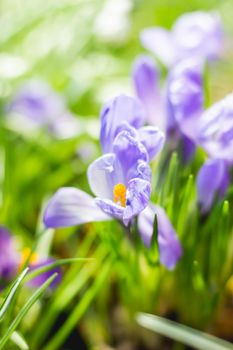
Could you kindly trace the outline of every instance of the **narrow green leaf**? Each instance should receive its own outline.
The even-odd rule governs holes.
[[[200,350],[233,350],[233,344],[230,343],[208,334],[199,331],[183,325],[177,323],[158,316],[142,313],[138,313],[136,317],[138,323],[142,326],[153,331],[162,335],[170,338],[182,343],[193,347]]]
[[[20,311],[16,317],[8,328],[0,341],[0,349],[3,349],[4,346],[11,336],[21,321],[35,302],[38,300],[43,293],[56,277],[58,273],[55,273],[39,288],[33,294],[28,301]]]
[[[154,217],[153,228],[153,232],[151,240],[151,245],[149,250],[147,249],[145,250],[145,254],[147,258],[147,260],[150,265],[155,267],[160,265],[159,262],[159,258],[158,239],[158,222],[156,213]]]
[[[95,259],[91,258],[68,258],[66,259],[61,259],[49,264],[38,268],[34,270],[27,275],[26,281],[30,280],[45,272],[49,271],[57,267],[62,266],[66,264],[76,263],[79,262],[88,261],[92,261]]]
[[[29,269],[27,268],[23,270],[23,271],[16,280],[15,280],[10,288],[8,293],[3,303],[0,308],[0,321],[1,321],[11,302],[14,297],[16,292],[17,292],[18,288],[25,277]]]
[[[74,297],[85,287],[88,282],[96,273],[102,264],[106,256],[105,250],[101,247],[99,247],[94,254],[96,260],[96,264],[88,264],[82,267],[79,273],[75,273],[66,285],[63,284],[63,281],[54,294],[50,304],[47,308],[43,315],[43,322],[39,323],[35,334],[33,335],[32,342],[34,348],[40,348],[42,343],[50,329],[60,312],[62,312],[71,302]]]
[[[106,262],[95,281],[93,285],[88,289],[72,312],[69,317],[59,330],[45,347],[44,350],[53,350],[60,349],[62,344],[80,319],[83,315],[98,292],[105,282],[111,270],[112,266],[112,261]]]
[[[10,338],[12,342],[18,346],[21,350],[29,350],[29,346],[28,345],[24,339],[19,333],[15,331],[16,332],[13,332]]]

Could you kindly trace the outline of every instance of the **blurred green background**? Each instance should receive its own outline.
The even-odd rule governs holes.
[[[87,116],[98,114],[101,103],[119,92],[130,90],[130,81],[128,77],[134,57],[142,51],[138,38],[140,31],[145,27],[156,25],[170,27],[177,17],[185,12],[197,10],[209,10],[218,11],[223,21],[225,30],[228,36],[233,35],[233,26],[232,22],[233,6],[231,0],[207,0],[203,1],[195,0],[186,1],[182,0],[136,0],[78,0],[74,1],[52,0],[42,2],[35,0],[2,0],[0,21],[1,27],[0,40],[1,50],[0,61],[1,97],[5,98],[11,94],[12,90],[21,80],[33,77],[38,77],[48,80],[56,90],[63,92],[70,107],[79,114]],[[231,88],[232,60],[232,38],[228,38],[226,60],[215,72],[212,83],[216,89],[221,90],[220,94]]]
[[[146,27],[156,25],[171,27],[178,16],[187,11],[204,10],[217,11],[221,17],[226,34],[225,51],[221,61],[211,66],[209,73],[209,95],[212,102],[232,90],[233,70],[233,24],[232,20],[233,5],[231,0],[180,1],[166,0],[133,0],[51,0],[47,1],[31,0],[0,0],[0,43],[1,47],[0,58],[0,91],[2,122],[6,105],[20,86],[29,79],[41,79],[50,84],[54,89],[65,97],[67,107],[79,117],[86,132],[75,140],[59,141],[46,138],[44,134],[36,138],[30,138],[30,147],[26,146],[23,140],[24,136],[1,129],[1,137],[2,147],[0,155],[2,162],[0,177],[2,188],[1,196],[3,209],[0,214],[3,222],[22,231],[22,227],[17,227],[20,221],[30,231],[34,231],[42,200],[60,186],[71,183],[88,190],[85,174],[87,164],[98,155],[98,135],[99,131],[98,116],[103,103],[118,93],[133,93],[130,75],[132,64],[136,56],[143,52],[139,40],[139,32]],[[65,161],[78,150],[84,150],[91,146],[89,161],[74,156],[70,162]],[[15,204],[23,200],[23,206],[15,208]],[[165,75],[164,67],[161,67],[161,77]],[[35,191],[30,191],[33,185]]]

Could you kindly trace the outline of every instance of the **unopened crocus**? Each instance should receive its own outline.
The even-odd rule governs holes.
[[[219,159],[208,159],[204,164],[199,171],[197,178],[198,201],[201,207],[202,212],[208,212],[212,205],[215,198],[223,198],[225,194],[230,182],[229,173],[228,167],[226,161]]]
[[[155,216],[157,220],[158,236],[158,240],[159,254],[160,262],[170,270],[174,269],[178,260],[182,257],[182,248],[175,231],[170,221],[163,208],[157,205],[150,203],[145,210],[140,213],[138,217],[138,229],[141,237],[146,247],[150,247],[153,231]]]
[[[18,91],[8,107],[8,112],[10,113],[9,120],[10,122],[14,122],[18,124],[21,122],[25,129],[30,129],[47,128],[51,134],[58,138],[67,138],[75,136],[79,131],[79,125],[77,119],[75,118],[67,111],[63,97],[54,92],[51,87],[44,82],[33,80],[25,83]]]
[[[148,104],[151,111],[154,115],[154,120],[166,130],[168,140],[171,139],[177,144],[180,140],[182,145],[183,159],[185,161],[190,160],[195,150],[196,133],[199,117],[203,110],[203,102],[204,98],[202,72],[202,62],[196,59],[187,59],[174,66],[170,71],[167,79],[165,92],[158,92],[158,83],[155,84],[156,71],[156,67],[152,60],[144,57],[137,59],[133,70],[133,80],[136,92],[139,97],[148,111]]]
[[[178,18],[170,31],[161,27],[153,27],[144,29],[141,33],[140,39],[143,47],[153,52],[160,61],[168,67],[184,59],[192,57],[197,57],[206,60],[212,60],[218,58],[221,53],[223,45],[223,31],[220,19],[217,14],[198,11],[197,12],[187,13]]]
[[[18,268],[20,257],[16,249],[13,238],[9,231],[4,227],[0,225],[0,287],[4,286],[7,282],[11,281],[15,276],[18,270]]]
[[[159,82],[159,70],[155,63],[151,57],[144,55],[140,55],[142,56],[137,57],[133,65],[132,73],[132,77],[134,88],[136,95],[140,100],[143,104],[147,114],[147,122],[152,125],[155,125],[164,131],[166,126],[166,122],[164,113],[163,108],[162,93],[160,89]]]
[[[201,61],[197,59],[185,59],[171,69],[168,76],[166,97],[167,105],[167,129],[170,130],[177,128],[188,137],[192,140],[196,140],[195,132],[197,127],[199,115],[203,112],[204,107],[203,74],[203,66]]]
[[[149,164],[149,160],[153,158],[158,154],[162,147],[164,142],[164,135],[157,127],[143,127],[145,120],[145,112],[140,101],[132,97],[124,95],[119,95],[107,103],[102,110],[101,115],[101,126],[100,139],[104,154],[89,165],[87,174],[90,187],[96,198],[90,196],[81,190],[73,188],[63,188],[57,191],[57,192],[50,201],[45,211],[44,218],[44,222],[47,227],[60,227],[71,226],[94,221],[102,221],[114,218],[120,220],[127,226],[132,220],[136,216],[146,207],[149,202],[151,187],[151,170]]]

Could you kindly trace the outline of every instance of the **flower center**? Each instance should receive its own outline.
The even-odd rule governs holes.
[[[22,268],[30,256],[29,264],[34,265],[32,264],[36,264],[39,260],[39,257],[37,253],[32,253],[31,255],[31,251],[30,248],[26,247],[22,250],[20,265],[20,268]]]
[[[113,199],[115,203],[119,204],[123,207],[126,207],[126,188],[123,184],[119,183],[120,184],[115,185],[113,191]]]

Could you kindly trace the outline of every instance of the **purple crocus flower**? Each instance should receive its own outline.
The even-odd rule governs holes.
[[[128,130],[122,130],[116,137],[113,143],[111,153],[106,153],[91,164],[88,169],[88,177],[90,188],[97,198],[93,198],[84,192],[74,188],[63,188],[57,191],[47,206],[44,216],[44,222],[47,227],[60,227],[71,226],[94,221],[101,221],[108,220],[112,217],[123,221],[124,225],[128,225],[132,218],[140,213],[147,205],[149,201],[151,188],[150,184],[151,174],[150,168],[148,164],[148,154],[143,144],[136,139]]]
[[[36,288],[40,287],[43,283],[55,273],[59,274],[55,278],[50,285],[50,288],[54,288],[61,282],[62,276],[62,272],[60,267],[57,267],[42,273],[28,282],[28,285],[31,287]],[[48,259],[37,262],[39,263],[31,264],[29,265],[30,271],[30,272],[35,271],[39,268],[46,266],[55,262],[55,259],[49,258]]]
[[[67,138],[75,136],[79,131],[79,125],[77,119],[72,116],[66,109],[64,99],[54,92],[49,85],[41,81],[29,81],[24,84],[14,97],[13,101],[9,104],[8,110],[10,113],[10,120],[17,122],[22,121],[24,128],[36,129],[44,127],[47,127],[52,134],[58,138]]]
[[[149,160],[156,156],[162,147],[164,140],[164,135],[158,128],[152,127],[142,127],[145,119],[145,112],[139,100],[121,94],[105,105],[101,114],[101,130],[100,137],[103,150],[105,154],[93,162],[88,169],[88,178],[90,187],[96,198],[94,198],[79,190],[74,188],[63,188],[59,190],[50,201],[46,209],[44,216],[44,222],[47,227],[58,227],[71,226],[93,221],[99,221],[108,220],[112,217],[120,220],[127,226],[135,216],[139,214],[147,205],[149,201],[151,189],[151,171],[149,165]]]
[[[11,281],[12,278],[14,278],[18,270],[18,269],[20,258],[19,254],[17,254],[16,248],[15,248],[13,239],[10,233],[5,227],[1,226],[0,227],[0,281],[3,281],[3,284],[7,282]]]
[[[158,238],[159,254],[160,258],[160,262],[170,270],[174,269],[175,265],[182,255],[182,248],[178,239],[175,231],[172,225],[163,208],[157,205],[150,203],[145,210],[140,213],[138,217],[138,227],[140,235],[146,247],[150,247],[152,237],[153,233],[153,227],[155,216],[157,216]]]
[[[187,13],[178,18],[171,30],[171,31],[165,29],[161,27],[153,27],[145,29],[142,31],[140,39],[143,47],[149,50],[155,54],[157,58],[167,66],[170,66],[183,59],[191,57],[198,57],[207,60],[212,60],[217,58],[222,50],[223,42],[223,32],[221,23],[218,15],[211,13],[196,11],[198,12]]]
[[[198,200],[201,207],[202,212],[208,212],[211,207],[213,202],[216,197],[223,198],[230,182],[227,163],[221,159],[208,159],[204,164],[199,171],[197,178],[197,182]]]
[[[165,137],[162,131],[156,127],[150,126],[143,127],[146,120],[146,113],[143,104],[136,98],[124,95],[119,95],[107,103],[103,108],[101,112],[101,124],[100,139],[102,147],[104,153],[112,152],[114,139],[123,130],[128,130],[131,135],[144,145],[149,155],[150,160],[158,154],[162,148],[164,143]]]

